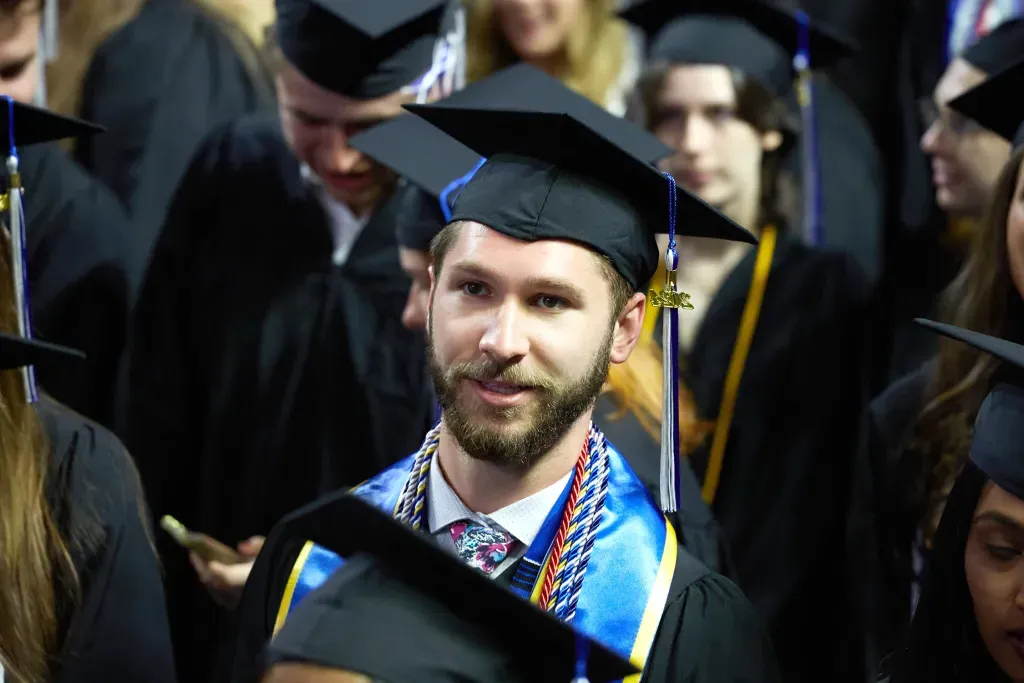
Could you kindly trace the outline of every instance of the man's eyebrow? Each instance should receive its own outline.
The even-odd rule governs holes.
[[[584,290],[570,280],[547,276],[526,277],[526,283],[533,289],[561,295],[576,300],[581,300],[585,298]],[[495,280],[501,277],[497,271],[481,264],[473,262],[456,262],[450,266],[451,270],[463,276],[477,277],[483,280]]]

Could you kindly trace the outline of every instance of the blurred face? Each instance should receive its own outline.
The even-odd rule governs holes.
[[[1024,502],[991,482],[985,489],[977,507],[968,539],[964,562],[967,581],[981,637],[989,653],[998,666],[1015,682],[1024,681]]]
[[[525,61],[541,60],[552,57],[563,50],[573,28],[580,18],[585,0],[493,0],[495,13],[503,34],[514,52]]]
[[[26,0],[9,14],[0,12],[0,94],[7,95],[17,101],[29,103],[34,102],[40,83],[40,69],[38,47],[41,17],[40,2],[36,0]]]
[[[312,82],[291,66],[283,65],[276,77],[280,114],[286,140],[295,155],[315,172],[333,198],[348,205],[355,213],[362,214],[371,210],[393,182],[393,175],[360,152],[348,146],[348,140],[357,133],[402,113],[402,105],[413,101],[413,94],[395,93],[381,98],[369,100],[352,99],[324,89]]]
[[[777,132],[761,134],[751,125],[737,116],[736,90],[729,68],[719,65],[674,66],[668,73],[651,116],[651,130],[667,145],[675,150],[675,154],[661,162],[662,169],[671,173],[678,183],[717,208],[725,210],[738,201],[749,203],[750,194],[759,195],[761,168],[764,153],[778,147],[782,136]]]
[[[1018,176],[1017,183],[1007,216],[1006,227],[1007,250],[1012,279],[1018,292],[1024,298],[1024,171],[1024,162],[1018,170]]]
[[[921,149],[931,157],[932,174],[936,189],[936,200],[940,208],[948,212],[973,216],[980,216],[988,202],[1001,169],[1009,158],[1010,143],[949,108],[947,103],[985,80],[985,74],[962,59],[956,59],[949,66],[937,85],[931,103],[927,102],[921,107],[927,129],[921,140]]]
[[[635,344],[643,320],[643,294],[634,295],[619,316],[613,315],[609,285],[598,258],[586,248],[569,242],[547,240],[520,242],[476,223],[464,224],[432,283],[429,328],[429,362],[446,426],[469,457],[508,467],[528,468],[548,452],[591,407],[606,378],[609,362],[624,362]]]
[[[429,305],[430,283],[430,276],[429,272],[430,258],[429,253],[405,248],[399,246],[399,256],[402,270],[413,280],[406,304],[402,314],[402,323],[407,329],[417,331],[426,329]]]

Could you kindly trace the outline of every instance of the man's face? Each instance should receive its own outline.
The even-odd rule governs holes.
[[[280,116],[286,140],[296,156],[310,167],[323,182],[326,189],[333,198],[348,205],[356,214],[363,214],[372,210],[394,179],[394,175],[348,144],[349,139],[357,133],[402,113],[402,105],[413,101],[413,94],[395,93],[377,99],[363,100],[349,98],[322,88],[308,79],[293,67],[284,63],[276,77]]]
[[[438,273],[433,275],[430,304],[428,360],[447,428],[470,457],[504,466],[527,469],[549,451],[592,406],[606,378],[609,362],[624,362],[635,344],[643,316],[643,294],[634,295],[620,316],[613,312],[609,284],[598,256],[578,244],[551,240],[521,242],[473,222],[463,224]]]
[[[39,0],[27,0],[8,11],[0,10],[0,94],[7,95],[16,101],[32,103],[36,96],[40,83],[40,69],[38,49],[41,15]]]
[[[948,102],[985,80],[986,74],[962,59],[956,59],[950,64],[937,85],[931,102],[922,104],[922,114],[928,127],[921,141],[921,149],[931,157],[932,174],[936,189],[936,200],[941,209],[950,213],[978,217],[984,213],[1000,171],[1009,158],[1011,147],[1010,143],[948,107]]]

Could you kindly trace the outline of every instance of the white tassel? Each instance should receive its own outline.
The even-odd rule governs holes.
[[[676,497],[676,453],[675,442],[678,432],[678,413],[670,409],[674,403],[674,388],[672,380],[672,363],[676,361],[674,346],[671,337],[672,324],[669,318],[678,315],[677,308],[663,308],[664,313],[662,346],[663,352],[663,409],[661,431],[661,475],[660,480],[661,508],[668,513],[675,512],[678,508],[678,501]]]
[[[6,166],[10,181],[8,191],[8,211],[11,242],[11,263],[15,297],[18,332],[19,336],[27,339],[31,338],[31,329],[26,300],[25,243],[24,219],[18,157],[13,154],[7,157]],[[38,399],[35,382],[34,369],[31,365],[21,369],[27,399],[29,403],[35,403]]]

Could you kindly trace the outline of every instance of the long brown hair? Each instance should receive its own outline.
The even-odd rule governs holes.
[[[629,40],[626,24],[615,15],[617,0],[583,0],[582,14],[569,37],[565,49],[564,72],[555,75],[566,85],[601,106],[605,106],[610,93],[620,78],[628,56]],[[478,81],[514,63],[519,60],[502,31],[491,0],[474,0],[466,4],[466,73],[468,82]]]
[[[998,363],[994,358],[967,345],[943,338],[939,343],[938,356],[925,398],[924,407],[913,426],[908,444],[917,473],[914,489],[914,507],[926,539],[933,533],[950,487],[962,468],[969,446],[976,414],[991,385]],[[941,319],[952,324],[981,333],[1002,337],[1016,336],[1011,306],[1021,302],[1011,275],[1006,240],[1006,221],[1015,194],[1024,157],[1024,149],[1017,149],[1002,170],[986,215],[973,235],[967,258],[959,273],[940,298]]]
[[[47,680],[51,659],[57,650],[60,622],[57,605],[73,602],[78,593],[78,580],[69,550],[69,542],[61,533],[46,494],[51,459],[50,448],[35,410],[27,401],[19,371],[0,372],[0,533],[0,633],[0,658],[6,671],[7,680],[13,683],[42,683]],[[17,326],[9,259],[9,240],[4,231],[0,240],[0,330],[16,334]]]

